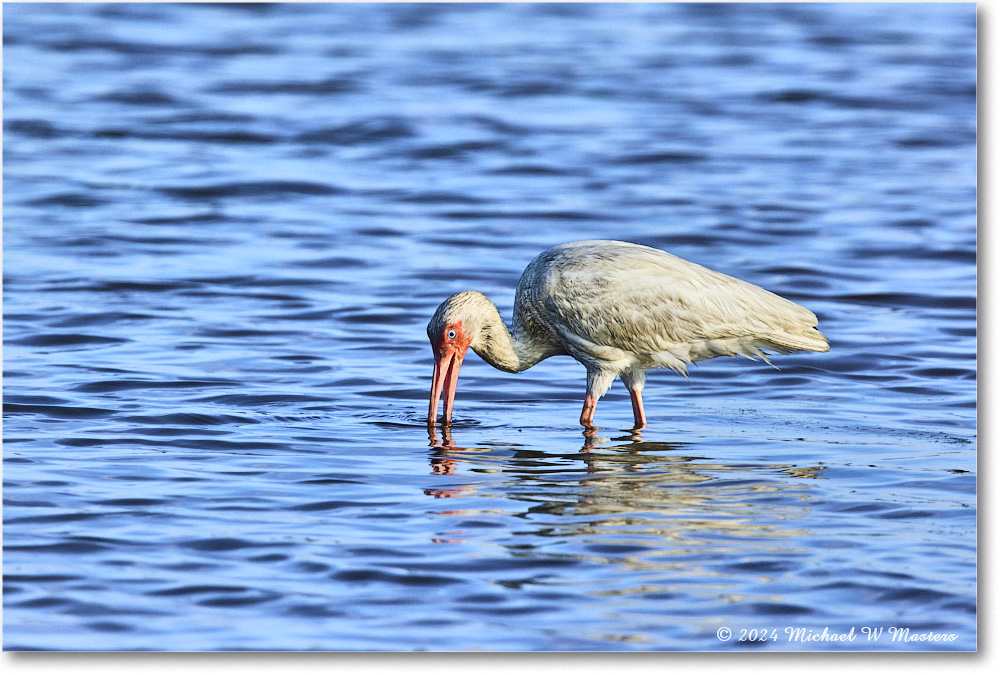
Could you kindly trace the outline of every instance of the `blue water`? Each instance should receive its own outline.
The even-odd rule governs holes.
[[[976,648],[976,16],[974,5],[90,5],[4,5],[4,648],[10,650],[969,650]],[[779,370],[741,359],[703,362],[684,380],[667,371],[652,372],[645,394],[650,427],[633,436],[628,395],[618,382],[597,408],[598,433],[586,438],[577,424],[585,381],[583,367],[564,356],[518,375],[502,374],[471,355],[463,369],[452,433],[428,433],[425,418],[432,363],[424,327],[440,300],[466,287],[484,291],[508,317],[519,273],[531,258],[552,244],[588,238],[617,238],[654,246],[771,289],[816,311],[832,351],[774,357]],[[792,639],[807,634],[854,632],[854,641]]]

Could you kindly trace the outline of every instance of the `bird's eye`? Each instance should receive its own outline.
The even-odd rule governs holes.
[[[450,339],[454,339],[456,336],[456,331],[454,330],[449,330],[447,333],[447,337]]]

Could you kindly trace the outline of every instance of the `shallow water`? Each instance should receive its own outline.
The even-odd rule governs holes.
[[[477,650],[975,649],[976,643],[976,102],[974,5],[431,5],[15,5],[4,5],[4,648],[10,650]],[[441,299],[465,287],[484,291],[508,317],[518,276],[529,259],[551,244],[585,238],[620,238],[652,245],[769,288],[816,311],[832,352],[777,356],[774,365],[722,359],[697,364],[689,382],[663,371],[652,373],[645,392],[650,428],[630,435],[631,407],[619,382],[599,404],[597,436],[586,438],[577,425],[585,371],[563,356],[514,377],[467,358],[451,434],[428,433],[424,419],[431,367],[425,324]],[[855,632],[854,642],[810,641],[787,631]],[[946,642],[902,641],[892,628],[956,636]]]

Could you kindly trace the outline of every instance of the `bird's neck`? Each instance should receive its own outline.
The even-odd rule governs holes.
[[[535,340],[515,322],[513,333],[504,322],[495,306],[490,303],[492,311],[487,311],[477,336],[471,345],[472,349],[484,360],[495,368],[508,372],[519,372],[527,369],[555,353],[550,347]]]

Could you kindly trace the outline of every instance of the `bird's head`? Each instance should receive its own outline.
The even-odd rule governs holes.
[[[483,325],[483,305],[493,307],[486,297],[476,291],[464,291],[451,296],[440,305],[428,324],[427,330],[435,360],[428,416],[428,424],[436,423],[438,402],[444,391],[444,424],[450,423],[459,372],[468,348],[481,339],[480,333]]]

